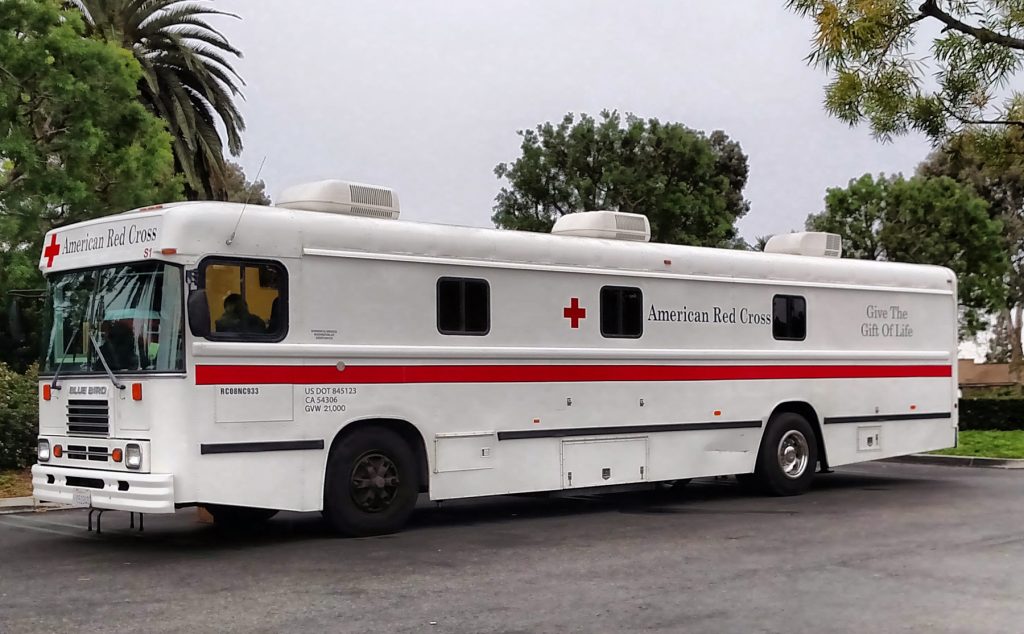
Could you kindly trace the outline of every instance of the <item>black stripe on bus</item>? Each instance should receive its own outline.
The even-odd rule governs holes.
[[[267,452],[278,451],[307,450],[323,450],[325,445],[323,439],[311,440],[274,441],[256,442],[224,443],[200,444],[201,455],[232,453]]]
[[[714,422],[640,425],[557,429],[542,429],[507,431],[497,431],[497,437],[499,441],[504,440],[570,437],[577,436],[591,436],[684,431],[726,429],[760,428],[763,422],[759,420],[749,421]]]
[[[953,416],[951,412],[938,412],[936,413],[891,414],[886,414],[840,417],[828,417],[824,418],[824,424],[864,423],[869,422],[903,421],[912,420],[943,419],[949,419]]]

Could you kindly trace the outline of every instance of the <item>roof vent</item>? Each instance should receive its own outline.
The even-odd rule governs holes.
[[[650,225],[647,217],[641,214],[635,214],[613,211],[589,211],[563,215],[557,219],[550,233],[557,235],[613,239],[646,242],[650,240]]]
[[[400,213],[398,197],[395,192],[387,188],[338,180],[326,180],[292,186],[283,190],[275,206],[292,209],[313,211],[387,219],[397,219]]]
[[[773,253],[825,257],[840,257],[842,249],[841,238],[838,234],[818,232],[799,232],[793,233],[776,235],[769,239],[764,248],[764,253]]]

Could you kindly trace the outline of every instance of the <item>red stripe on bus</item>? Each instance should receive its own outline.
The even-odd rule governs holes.
[[[434,383],[500,383],[714,381],[733,380],[900,378],[947,378],[952,376],[952,367],[948,365],[704,365],[694,366],[672,365],[379,365],[347,366],[341,372],[334,366],[254,365],[201,365],[196,367],[196,385],[246,384],[411,384]]]

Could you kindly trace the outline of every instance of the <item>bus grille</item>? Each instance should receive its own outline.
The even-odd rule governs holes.
[[[108,451],[107,447],[78,445],[68,445],[66,449],[66,457],[71,460],[82,460],[108,462]]]
[[[109,406],[106,400],[69,399],[67,407],[67,430],[69,436],[81,436],[104,437],[109,436]]]

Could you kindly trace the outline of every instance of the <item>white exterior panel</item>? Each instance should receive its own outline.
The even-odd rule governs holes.
[[[173,504],[216,503],[308,511],[322,509],[326,465],[334,438],[350,424],[386,419],[406,422],[421,436],[431,499],[566,489],[566,462],[613,470],[608,483],[657,481],[752,472],[765,425],[777,405],[803,403],[813,410],[830,466],[952,446],[956,428],[956,300],[953,274],[938,267],[743,252],[443,226],[252,206],[194,203],[112,217],[55,231],[46,242],[130,226],[143,220],[159,228],[147,253],[132,245],[42,258],[44,273],[154,257],[194,270],[205,256],[254,257],[281,262],[288,271],[289,330],[283,342],[210,342],[186,335],[186,371],[180,375],[130,377],[125,382],[143,382],[141,402],[111,389],[111,444],[136,439],[148,442],[146,472],[172,476]],[[490,327],[486,336],[450,336],[437,331],[437,280],[441,277],[486,279],[490,288]],[[638,338],[605,338],[599,329],[602,286],[638,287],[643,295],[643,335]],[[807,302],[807,338],[785,342],[772,338],[772,300],[777,294],[802,296]],[[41,437],[65,438],[65,389],[40,408]],[[67,388],[111,385],[105,375],[61,378]],[[864,427],[877,428],[881,447],[862,450]],[[55,500],[67,491],[39,486],[37,497]],[[565,316],[573,306],[587,314],[574,320]],[[636,466],[636,480],[618,478]],[[224,244],[237,222],[236,239]]]

